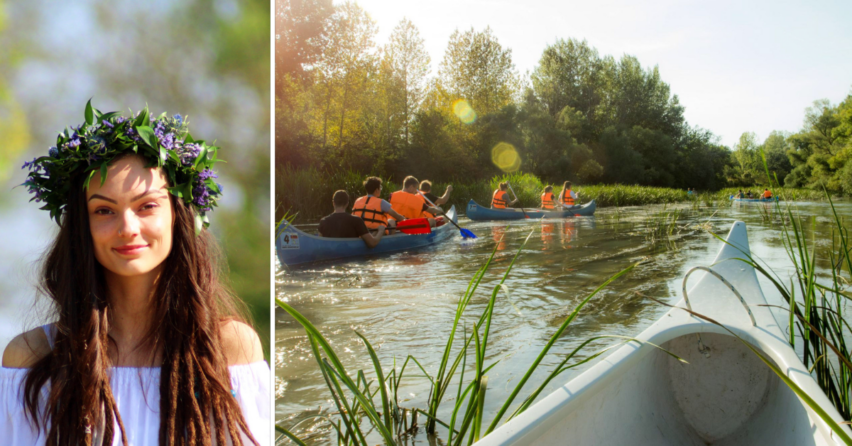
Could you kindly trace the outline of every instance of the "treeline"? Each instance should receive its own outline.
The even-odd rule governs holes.
[[[778,182],[788,187],[820,189],[825,188],[830,191],[852,194],[852,163],[848,162],[852,157],[852,93],[839,104],[833,106],[828,99],[816,100],[811,108],[806,109],[803,128],[795,134],[773,131],[761,146],[756,143],[754,133],[743,133],[733,153],[733,162],[726,170],[726,178],[733,185],[767,184],[761,151],[765,156],[773,181],[777,175]]]
[[[717,189],[726,185],[725,168],[731,164],[731,151],[720,145],[709,131],[688,125],[683,116],[684,109],[656,68],[645,68],[634,56],[602,56],[584,40],[559,40],[545,48],[536,69],[526,77],[516,73],[510,49],[503,47],[490,29],[455,31],[434,76],[430,76],[432,63],[417,29],[409,20],[401,20],[384,46],[375,45],[377,27],[367,13],[354,2],[334,6],[328,0],[286,0],[278,2],[276,59],[276,162],[294,168],[312,167],[331,175],[345,170],[399,179],[409,174],[441,181],[487,179],[504,172],[492,162],[492,151],[500,142],[513,146],[520,160],[503,169],[518,169],[555,184],[568,179],[581,183],[620,183],[682,188]]]

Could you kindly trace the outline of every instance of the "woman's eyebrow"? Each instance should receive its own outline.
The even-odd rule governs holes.
[[[117,204],[117,201],[114,200],[103,196],[98,194],[93,194],[89,199],[88,201],[90,201],[97,198],[98,199],[99,199],[110,202],[114,204]]]
[[[160,193],[162,188],[160,189],[148,190],[134,197],[133,197],[131,201],[136,201],[149,195],[156,193]]]

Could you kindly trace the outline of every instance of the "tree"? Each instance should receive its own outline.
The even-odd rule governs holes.
[[[439,71],[439,77],[443,88],[452,95],[452,100],[461,98],[467,100],[476,113],[481,116],[496,111],[509,104],[513,103],[520,87],[520,79],[515,70],[511,55],[511,49],[503,49],[489,27],[480,33],[471,29],[462,33],[457,30],[452,34]]]
[[[425,43],[418,30],[410,20],[403,19],[392,32],[389,43],[385,48],[384,56],[392,76],[400,82],[402,100],[400,106],[400,111],[404,125],[404,142],[410,142],[410,124],[413,118],[413,113],[417,109],[425,94],[426,78],[429,72],[430,58],[425,48]]]
[[[328,20],[333,11],[332,0],[277,0],[275,4],[275,15],[276,43],[275,47],[276,77],[280,74],[289,73],[297,75],[303,74],[305,69],[318,60],[322,52],[321,44]]]

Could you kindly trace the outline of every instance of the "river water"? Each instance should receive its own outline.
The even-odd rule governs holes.
[[[372,380],[375,376],[366,348],[354,331],[358,331],[371,342],[387,374],[396,359],[397,370],[408,354],[416,357],[430,375],[436,374],[457,306],[475,272],[483,265],[496,245],[498,253],[464,315],[468,330],[484,311],[492,292],[525,239],[530,236],[506,282],[509,291],[498,294],[485,365],[500,361],[489,373],[485,423],[489,422],[551,336],[580,301],[611,276],[639,260],[646,260],[593,298],[552,349],[519,396],[512,409],[576,346],[595,335],[636,335],[668,310],[641,295],[649,295],[673,304],[679,300],[682,276],[692,266],[710,265],[722,244],[711,233],[725,236],[734,221],[743,220],[747,225],[752,253],[784,278],[794,271],[782,243],[780,216],[766,203],[738,203],[707,207],[694,204],[599,209],[596,216],[551,221],[471,222],[462,218],[460,223],[478,235],[477,241],[463,241],[460,236],[425,250],[351,261],[323,264],[290,270],[278,264],[275,292],[320,329],[350,373],[362,369]],[[327,422],[315,416],[333,413],[333,404],[302,327],[281,309],[276,312],[276,420],[309,444],[332,444],[334,439]],[[819,253],[830,249],[833,217],[829,204],[804,202],[795,205],[800,215],[811,220]],[[400,406],[425,409],[430,384],[411,367],[401,385]],[[679,218],[669,236],[652,240],[648,231],[676,212]],[[590,366],[594,361],[559,375],[543,393],[542,398]],[[457,385],[455,380],[437,415],[449,421]],[[759,278],[769,303],[782,303],[769,281]],[[407,444],[433,444],[423,430],[405,440]],[[576,360],[584,358],[614,341],[604,340],[591,344]],[[852,216],[852,202],[835,203],[839,215]],[[370,443],[381,443],[380,437],[373,432]],[[816,265],[826,272],[827,260]],[[447,432],[439,430],[438,445]],[[473,359],[470,355],[467,368],[472,369]],[[315,231],[309,224],[301,229]]]

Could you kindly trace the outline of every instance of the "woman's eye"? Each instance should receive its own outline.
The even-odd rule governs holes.
[[[145,211],[146,210],[151,210],[159,206],[155,203],[147,203],[141,207],[141,210]]]
[[[102,215],[107,215],[111,213],[111,210],[104,208],[99,208],[94,211],[95,214]]]

